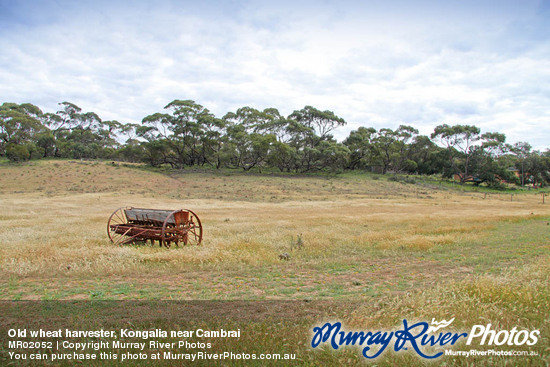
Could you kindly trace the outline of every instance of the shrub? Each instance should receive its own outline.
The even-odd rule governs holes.
[[[394,175],[388,177],[388,181],[398,182],[411,184],[415,184],[416,182],[414,178],[408,176],[404,176]]]
[[[7,156],[9,160],[16,162],[23,161],[25,161],[29,159],[31,155],[27,147],[21,145],[13,144],[8,144],[6,148],[6,156]]]

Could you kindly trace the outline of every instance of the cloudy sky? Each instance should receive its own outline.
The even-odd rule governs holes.
[[[240,107],[277,108],[285,115],[308,104],[323,110],[331,110],[349,122],[334,135],[341,140],[359,126],[396,128],[401,124],[411,125],[429,135],[438,124],[473,124],[485,131],[505,132],[509,142],[525,141],[542,150],[550,147],[550,0],[444,0],[286,1],[158,1],[40,1],[0,0],[0,102],[33,103],[48,112],[58,111],[57,102],[69,101],[106,119],[138,123],[147,115],[157,112],[174,99],[192,99],[208,108],[219,117]]]

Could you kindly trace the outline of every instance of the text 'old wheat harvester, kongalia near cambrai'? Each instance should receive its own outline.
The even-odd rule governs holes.
[[[133,243],[145,243],[149,240],[152,244],[157,240],[160,246],[170,247],[173,242],[176,245],[199,245],[202,240],[202,226],[200,220],[196,214],[190,210],[184,209],[172,211],[173,210],[150,209],[128,207],[117,209],[110,217],[107,226],[108,236],[113,243],[119,245]]]

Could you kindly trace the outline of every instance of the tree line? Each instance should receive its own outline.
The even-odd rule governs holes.
[[[336,128],[346,125],[346,121],[331,111],[323,111],[308,105],[283,117],[276,108],[259,109],[243,107],[218,118],[206,108],[192,100],[173,100],[161,111],[144,117],[141,124],[123,123],[114,120],[104,121],[94,112],[83,112],[80,107],[68,102],[59,103],[60,109],[56,113],[44,112],[33,104],[3,103],[0,107],[0,156],[15,161],[52,157],[83,159],[107,159],[131,162],[142,162],[154,166],[169,165],[176,169],[197,166],[221,168],[238,168],[245,171],[266,169],[298,173],[322,171],[366,170],[379,173],[436,174],[456,178],[462,182],[471,181],[477,184],[497,185],[502,181],[545,186],[550,182],[550,149],[544,152],[534,151],[526,141],[507,145],[505,135],[497,132],[482,133],[478,127],[470,125],[438,125],[430,136],[421,135],[413,126],[401,125],[397,129],[364,127],[353,131],[340,143],[332,136]]]

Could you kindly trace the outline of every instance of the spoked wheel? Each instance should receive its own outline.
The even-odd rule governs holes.
[[[173,242],[178,247],[180,243],[184,245],[199,245],[202,240],[202,226],[199,217],[192,211],[185,209],[181,209],[173,212],[167,217],[163,224],[161,235],[162,239],[162,244],[166,247],[170,247]]]
[[[114,211],[108,220],[107,229],[108,237],[114,244],[119,245],[129,242],[127,236],[130,229],[127,229],[128,219],[125,213],[125,209],[131,209],[128,207],[122,207]]]

